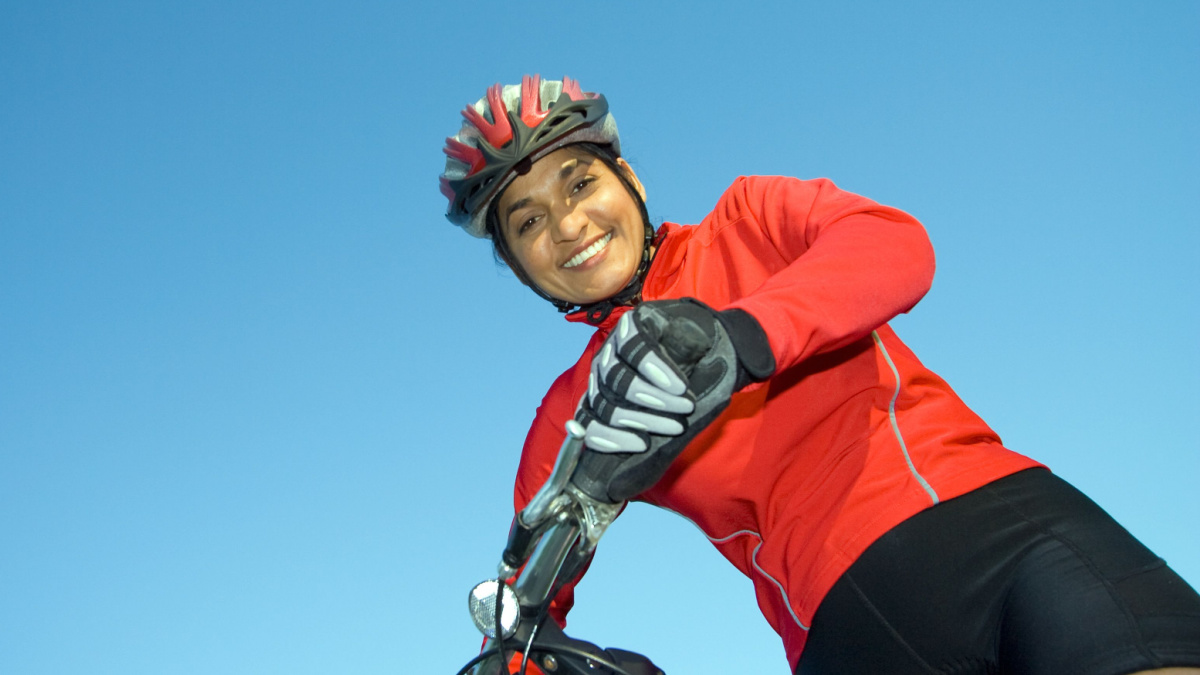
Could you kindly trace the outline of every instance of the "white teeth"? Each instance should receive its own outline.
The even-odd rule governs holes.
[[[583,251],[579,253],[563,264],[563,268],[571,268],[583,263],[605,248],[613,236],[609,233]]]

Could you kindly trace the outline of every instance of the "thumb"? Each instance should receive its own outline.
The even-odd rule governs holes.
[[[661,338],[661,343],[665,352],[686,376],[708,351],[712,344],[712,339],[696,322],[689,318],[677,316],[671,318]]]

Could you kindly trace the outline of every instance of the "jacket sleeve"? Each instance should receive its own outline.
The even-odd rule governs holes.
[[[754,218],[764,237],[787,264],[756,289],[728,306],[744,309],[758,320],[768,337],[779,370],[794,365],[811,356],[851,344],[898,315],[911,309],[930,288],[935,265],[931,244],[922,225],[906,213],[839,189],[827,178],[807,181],[782,177],[740,177],[721,200],[732,200],[723,206]]]
[[[538,409],[524,445],[514,487],[514,502],[515,512],[521,511],[529,502],[549,477],[565,435],[565,423],[573,417],[577,404],[585,389],[592,350],[589,344],[589,349],[576,365],[556,379]],[[584,571],[562,588],[550,605],[549,612],[561,628],[566,626],[566,615],[574,604],[574,586],[586,570],[586,566]]]

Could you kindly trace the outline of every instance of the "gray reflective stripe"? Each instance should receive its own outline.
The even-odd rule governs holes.
[[[895,411],[895,405],[901,390],[901,380],[897,369],[877,331],[872,331],[873,340],[882,353],[895,379],[896,385],[893,395],[889,404],[888,412],[892,429],[902,451],[909,470],[929,496],[934,504],[939,503],[940,499],[935,491],[921,474],[917,470],[912,461],[905,442],[899,428]]]
[[[787,609],[797,626],[807,632],[810,628],[802,622],[794,611],[788,595],[783,585],[760,566],[757,561],[757,555],[764,542],[762,535],[750,530],[740,530],[721,538],[715,538],[709,535],[696,523],[689,518],[671,509],[659,506],[661,508],[677,515],[690,523],[699,530],[713,544],[725,543],[740,536],[747,535],[756,537],[759,541],[752,553],[752,565],[761,575],[773,583],[778,589]]]
[[[756,533],[749,533],[758,537],[759,541],[752,553],[752,563],[756,570],[769,580],[776,585],[794,622],[804,631],[808,631],[809,627],[800,620],[794,611],[786,591],[781,583],[776,579],[765,571],[757,562],[757,555],[764,542],[763,538]]]

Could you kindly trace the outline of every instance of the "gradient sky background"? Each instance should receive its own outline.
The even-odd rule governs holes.
[[[1195,585],[1200,584],[1200,464],[1197,333],[1200,328],[1200,3],[1108,3],[369,3],[8,3],[0,13],[0,673],[452,673],[479,648],[464,602],[470,586],[493,573],[511,515],[511,480],[524,432],[549,381],[575,359],[588,337],[492,263],[489,249],[447,225],[437,184],[443,138],[458,129],[458,111],[493,82],[569,75],[609,97],[629,159],[647,186],[652,219],[696,223],[739,173],[818,176],[914,214],[926,224],[939,256],[939,273],[927,298],[893,326],[1017,450],[1042,460],[1093,497]],[[611,529],[580,592],[569,632],[603,644],[648,652],[669,673],[787,673],[782,645],[758,612],[750,585],[681,518],[636,505]]]

